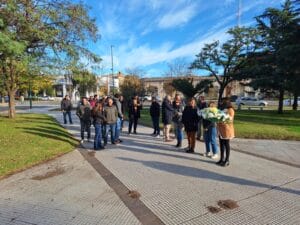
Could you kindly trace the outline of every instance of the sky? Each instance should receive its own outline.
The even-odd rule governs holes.
[[[144,72],[144,77],[156,77],[163,76],[168,70],[168,65],[177,60],[190,64],[196,57],[205,43],[210,43],[217,40],[223,42],[229,37],[226,34],[229,28],[236,26],[238,23],[237,15],[239,0],[131,0],[85,0],[84,3],[91,7],[90,15],[95,18],[101,37],[96,43],[88,43],[88,48],[99,55],[102,59],[100,66],[99,75],[111,73],[112,62],[111,59],[111,45],[114,64],[114,72],[119,71],[126,74],[126,68],[131,69],[138,68]],[[261,14],[267,7],[278,7],[284,2],[281,0],[241,0],[241,25],[248,26],[256,25],[254,17]],[[206,75],[204,71],[193,71],[199,75]]]

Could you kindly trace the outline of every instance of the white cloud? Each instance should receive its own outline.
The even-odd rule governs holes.
[[[191,20],[196,14],[197,13],[197,9],[196,5],[192,4],[193,5],[188,5],[188,6],[176,11],[171,11],[167,14],[162,17],[158,23],[159,28],[163,28],[164,29],[174,27],[185,24]]]
[[[179,47],[174,49],[172,47],[172,43],[167,42],[156,48],[152,48],[148,45],[141,45],[136,48],[132,49],[122,47],[122,51],[119,50],[116,54],[116,56],[118,59],[118,66],[121,70],[127,67],[143,67],[153,65],[157,63],[169,62],[177,58],[191,58],[191,62],[197,53],[198,54],[205,43],[209,43],[213,41],[218,40],[222,42],[227,39],[228,35],[227,36],[226,32],[229,28],[227,27],[217,32],[211,31],[209,35],[188,44]]]

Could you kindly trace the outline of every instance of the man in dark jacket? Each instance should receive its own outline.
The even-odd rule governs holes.
[[[171,99],[172,98],[168,95],[167,95],[164,100],[162,104],[162,122],[164,126],[164,140],[165,142],[169,142],[173,141],[170,139],[170,129],[171,127],[174,110],[172,106]]]
[[[152,103],[150,107],[150,115],[152,119],[153,127],[154,130],[152,135],[158,137],[160,136],[159,118],[160,116],[160,106],[156,99],[156,97],[152,97]]]
[[[70,99],[68,95],[66,95],[64,99],[61,102],[61,110],[63,113],[64,124],[67,124],[67,114],[68,116],[70,125],[71,124],[73,124],[71,116],[72,104]]]
[[[88,132],[87,133],[87,138],[88,142],[90,141],[91,131],[90,126],[91,128],[91,108],[89,103],[86,97],[83,97],[81,103],[77,109],[76,115],[78,116],[80,120],[81,130],[81,143],[83,143],[84,139],[84,131]]]
[[[175,98],[173,102],[174,113],[173,120],[174,130],[177,141],[176,147],[182,147],[183,133],[182,112],[183,114],[184,107],[183,103],[179,94],[176,94]]]
[[[137,96],[136,93],[130,102],[129,101],[128,108],[128,117],[129,121],[128,132],[129,136],[131,134],[132,126],[133,124],[134,134],[137,134],[137,128],[138,120],[140,117],[140,111],[142,108],[142,106],[139,100],[138,94]]]

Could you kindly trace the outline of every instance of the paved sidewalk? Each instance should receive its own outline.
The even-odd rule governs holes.
[[[204,150],[203,142],[197,142],[197,154],[186,154],[183,149],[175,149],[175,142],[166,144],[162,140],[150,136],[151,129],[146,127],[138,126],[138,135],[129,136],[122,134],[123,143],[117,146],[109,144],[105,150],[96,152],[93,158],[103,165],[130,190],[137,190],[141,195],[140,200],[157,216],[166,224],[292,224],[300,224],[300,177],[299,168],[286,165],[234,151],[232,151],[231,166],[224,168],[216,166],[214,161],[200,155]],[[0,224],[28,224],[138,224],[139,222],[135,217],[90,165],[75,151],[52,162],[51,166],[47,164],[22,172],[0,182]],[[43,174],[49,167],[50,169],[63,167],[65,172],[59,175],[41,181],[31,180],[32,176]],[[234,209],[221,209],[217,204],[218,200],[233,200],[237,202],[238,207]],[[70,132],[79,138],[79,126],[74,116],[75,125],[65,125]],[[63,118],[59,112],[48,112],[61,122]],[[236,140],[236,144],[245,149],[248,145]],[[94,143],[83,143],[87,150],[92,147]],[[213,207],[221,212],[215,213],[210,212]],[[111,201],[109,209],[105,208],[106,204]],[[96,196],[97,208],[93,200]]]

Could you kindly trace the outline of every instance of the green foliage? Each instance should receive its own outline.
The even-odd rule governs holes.
[[[262,15],[256,17],[257,23],[257,30],[259,35],[254,42],[258,51],[248,55],[248,67],[245,71],[252,80],[250,84],[256,88],[260,88],[277,90],[280,94],[278,112],[283,113],[283,99],[285,91],[297,92],[300,81],[299,67],[300,55],[300,40],[299,13],[296,12],[290,0],[286,0],[281,9],[271,8],[267,8]]]
[[[243,78],[243,74],[241,72],[242,69],[247,66],[246,57],[248,52],[253,52],[256,50],[256,46],[252,44],[254,39],[257,35],[255,29],[242,27],[243,28],[236,27],[229,30],[228,33],[231,38],[221,45],[218,40],[209,44],[205,44],[200,53],[196,55],[196,60],[192,63],[191,68],[207,70],[211,76],[214,76],[220,87],[219,90],[219,102],[220,102],[224,91],[227,85],[231,82],[235,80],[239,80]]]
[[[176,90],[181,92],[187,99],[193,97],[197,94],[203,93],[204,92],[208,92],[208,91],[212,84],[212,80],[203,80],[197,83],[196,86],[194,86],[192,78],[188,78],[184,79],[176,79],[172,81],[172,85]]]
[[[96,41],[98,38],[96,22],[88,14],[88,8],[81,3],[75,3],[70,0],[44,0],[38,1],[32,0],[24,1],[6,0],[1,2],[0,19],[0,62],[2,66],[0,69],[0,79],[4,79],[5,88],[10,95],[13,95],[20,86],[22,82],[26,82],[26,79],[33,79],[33,75],[41,74],[42,71],[47,74],[59,71],[65,70],[70,61],[78,61],[84,57],[86,60],[93,62],[99,62],[100,58],[86,48],[86,41],[91,40]],[[14,101],[10,102],[10,111],[14,111]],[[13,117],[14,113],[9,114]]]

